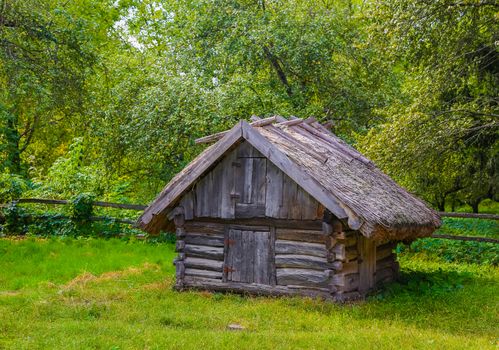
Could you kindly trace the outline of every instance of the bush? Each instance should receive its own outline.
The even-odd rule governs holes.
[[[29,188],[28,182],[18,175],[6,173],[2,173],[0,176],[0,203],[7,203],[11,201],[19,198],[22,194],[24,192]]]
[[[88,193],[84,193],[75,197],[71,202],[71,220],[81,226],[86,226],[90,222],[90,218],[93,213],[93,208],[94,196]]]
[[[19,207],[15,204],[11,204],[3,209],[4,219],[4,226],[3,230],[7,233],[14,234],[23,234],[27,233],[30,222],[31,216],[29,212],[24,208]]]
[[[471,263],[497,265],[499,264],[499,245],[492,243],[468,241],[463,241],[429,238],[424,239],[419,239],[413,242],[409,245],[399,244],[396,251],[400,254],[421,253],[434,255],[448,262]]]

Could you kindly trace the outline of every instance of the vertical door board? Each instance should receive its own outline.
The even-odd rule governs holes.
[[[230,228],[228,231],[225,250],[225,267],[224,281],[265,284],[269,285],[272,284],[273,275],[272,273],[273,249],[271,248],[272,240],[270,231],[261,231],[241,230]]]

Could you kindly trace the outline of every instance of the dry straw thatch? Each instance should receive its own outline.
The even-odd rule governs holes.
[[[228,132],[215,135],[210,140],[221,139],[216,143],[208,148],[171,181],[139,220],[139,225],[146,230],[152,231],[167,224],[166,212],[171,210],[185,192],[223,156],[225,148],[228,149],[244,139],[251,143],[272,161],[272,155],[279,154],[294,163],[300,174],[287,174],[293,178],[307,178],[307,181],[313,181],[323,193],[309,193],[319,201],[326,195],[347,213],[350,226],[356,225],[363,235],[379,240],[393,239],[403,240],[430,235],[441,224],[438,215],[421,200],[404,189],[382,172],[371,162],[312,118],[304,120],[286,120],[283,116],[264,119],[259,119],[251,126],[245,122],[241,122]],[[257,138],[266,141],[262,144],[254,144]],[[334,213],[334,208],[328,208],[327,203],[321,203]],[[280,168],[286,173],[290,169]]]

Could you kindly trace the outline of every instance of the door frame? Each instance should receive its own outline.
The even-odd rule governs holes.
[[[227,260],[228,256],[229,236],[230,229],[242,230],[249,231],[268,231],[269,233],[270,244],[269,251],[269,264],[270,282],[268,285],[272,286],[276,286],[276,276],[275,255],[275,251],[276,229],[274,225],[246,225],[234,223],[225,224],[224,231],[224,250],[223,267],[222,282],[227,284],[236,283],[247,283],[245,282],[235,282],[228,280],[228,270],[227,272],[228,264]]]

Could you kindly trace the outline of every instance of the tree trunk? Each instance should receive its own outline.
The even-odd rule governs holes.
[[[479,205],[480,201],[474,201],[470,203],[470,204],[472,208],[472,212],[475,213],[479,213]]]
[[[17,128],[16,121],[17,118],[13,116],[9,116],[7,120],[7,128],[5,137],[7,141],[7,157],[5,165],[9,168],[11,173],[20,174],[21,170],[21,157],[19,145],[20,145],[20,135]]]

